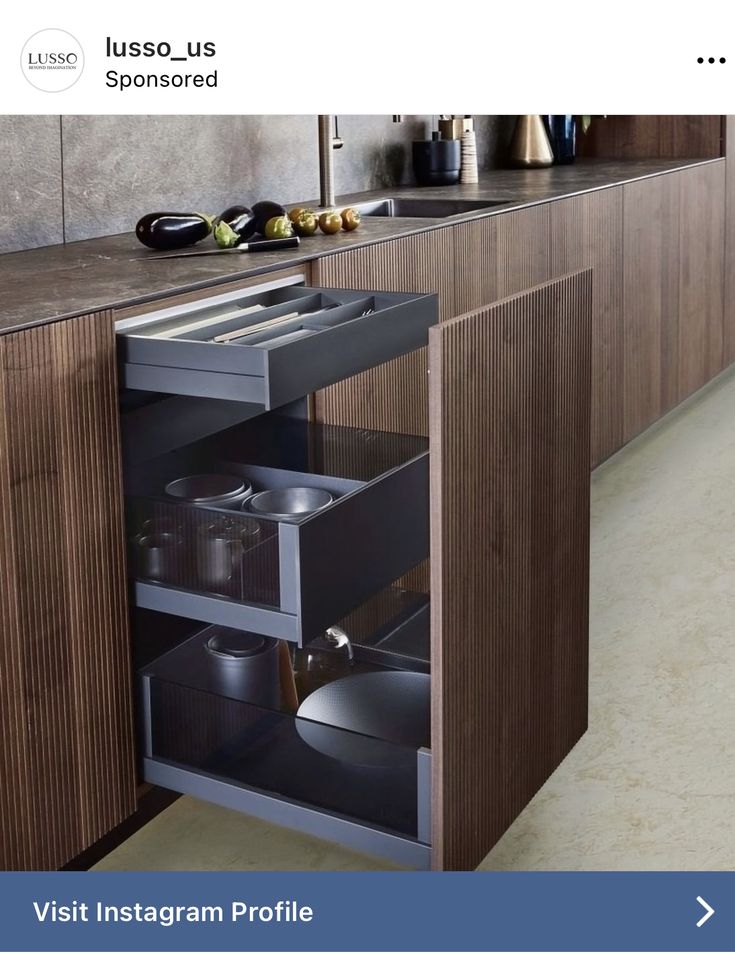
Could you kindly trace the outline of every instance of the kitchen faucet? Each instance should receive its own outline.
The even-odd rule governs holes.
[[[332,209],[335,205],[333,150],[340,149],[344,143],[339,134],[338,119],[336,115],[317,115],[318,125],[319,170],[320,188],[320,209]],[[392,115],[393,123],[401,123],[404,115]]]
[[[337,132],[334,136],[332,132],[333,123],[336,119],[335,115],[318,115],[319,176],[320,180],[320,208],[332,209],[335,204],[333,150],[341,148],[344,144]]]

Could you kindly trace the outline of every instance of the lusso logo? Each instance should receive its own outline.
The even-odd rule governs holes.
[[[28,82],[37,89],[49,92],[58,92],[70,88],[80,77],[84,66],[84,55],[80,44],[69,32],[60,29],[48,28],[33,34],[24,45],[21,55],[21,68]]]

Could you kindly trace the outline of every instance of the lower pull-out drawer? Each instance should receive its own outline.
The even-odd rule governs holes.
[[[148,312],[117,323],[122,384],[127,388],[247,402],[266,410],[280,407],[328,385],[427,344],[428,329],[437,322],[438,311],[436,295],[392,293],[308,287],[291,283],[294,279],[273,280],[224,294]]]
[[[128,479],[131,568],[136,578],[134,599],[140,607],[272,636],[302,644],[314,638],[373,595],[424,560],[428,554],[428,452],[425,438],[312,424],[295,419],[269,417],[261,426],[258,419],[191,447],[135,468]],[[280,521],[252,509],[247,499],[231,507],[204,507],[167,496],[165,487],[174,479],[204,473],[225,473],[247,481],[256,492],[296,487],[318,488],[330,494],[332,503],[298,521]]]
[[[141,673],[144,775],[148,781],[414,867],[428,868],[430,851],[430,749],[420,736],[428,735],[429,677],[424,673],[387,671],[369,663],[346,664],[342,655],[334,655],[334,680],[325,683],[321,676],[317,688],[304,701],[305,672],[283,660],[277,641],[265,641],[256,666],[243,683],[249,702],[238,697],[238,676],[244,670],[210,651],[211,641],[222,638],[221,628],[208,626],[145,668]],[[385,719],[397,705],[396,739],[367,735],[357,730],[334,726],[313,718],[308,703],[330,688],[355,685],[362,692],[381,693],[381,727],[391,734]],[[421,719],[406,724],[401,685],[414,695],[412,705]],[[282,682],[289,698],[279,696],[279,678]],[[385,702],[383,686],[394,688]],[[254,692],[253,674],[259,688]]]

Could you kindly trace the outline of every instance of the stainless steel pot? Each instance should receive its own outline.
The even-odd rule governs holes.
[[[171,582],[175,581],[180,551],[182,543],[180,535],[174,531],[164,531],[142,530],[135,538],[135,543],[137,562],[137,573],[140,578],[152,581]]]
[[[256,519],[237,520],[233,518],[224,518],[200,526],[197,535],[197,570],[199,577],[206,586],[218,590],[225,590],[240,571],[240,565],[246,549],[256,545],[259,539],[260,526]]]

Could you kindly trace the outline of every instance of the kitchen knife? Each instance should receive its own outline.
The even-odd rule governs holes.
[[[253,241],[243,243],[233,248],[219,248],[203,250],[194,250],[178,251],[161,255],[151,255],[135,258],[130,260],[163,260],[172,258],[232,254],[246,252],[266,251],[298,247],[300,243],[300,238],[296,236],[291,238]]]

